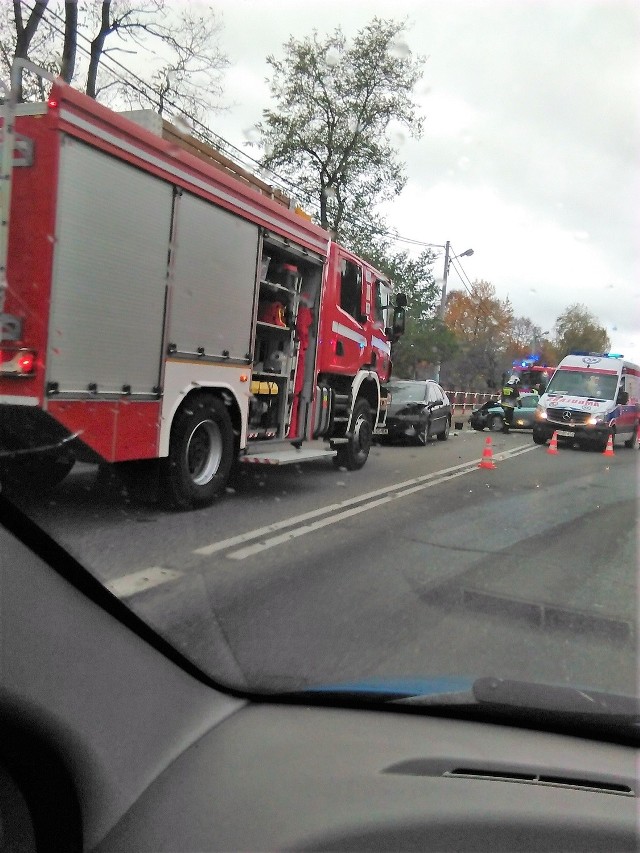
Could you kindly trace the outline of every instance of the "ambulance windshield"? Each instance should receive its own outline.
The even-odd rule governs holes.
[[[570,395],[602,400],[611,400],[615,398],[618,379],[617,374],[603,373],[598,371],[584,370],[558,369],[554,375],[546,390],[546,394]]]

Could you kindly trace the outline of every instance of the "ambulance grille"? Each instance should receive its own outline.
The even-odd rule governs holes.
[[[583,424],[587,422],[591,416],[589,412],[582,412],[559,408],[549,408],[547,411],[547,415],[548,419],[556,421],[561,421],[565,420],[563,416],[565,412],[570,412],[571,417],[570,422],[577,424]]]

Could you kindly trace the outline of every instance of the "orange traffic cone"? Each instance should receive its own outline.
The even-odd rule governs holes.
[[[554,431],[548,448],[546,453],[556,455],[558,454],[557,437],[557,431]]]
[[[494,469],[497,467],[493,460],[491,436],[487,436],[484,447],[481,460],[477,467],[484,469]]]
[[[613,438],[611,433],[608,438],[607,444],[605,449],[603,453],[604,456],[614,456],[613,442]]]

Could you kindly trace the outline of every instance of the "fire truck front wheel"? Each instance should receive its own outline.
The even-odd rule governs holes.
[[[362,399],[355,403],[352,419],[352,427],[349,437],[348,443],[337,445],[337,452],[334,462],[337,467],[343,467],[349,470],[357,470],[363,467],[367,460],[372,442],[372,420],[370,406],[366,400]]]
[[[176,415],[172,426],[168,458],[163,461],[162,494],[166,503],[173,509],[188,509],[210,504],[223,490],[227,482],[233,461],[234,441],[232,424],[224,402],[214,395],[203,394],[185,402]]]

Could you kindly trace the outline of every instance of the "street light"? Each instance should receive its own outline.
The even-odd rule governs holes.
[[[444,321],[446,306],[446,292],[448,277],[449,266],[452,261],[458,258],[467,256],[471,256],[475,253],[473,249],[468,249],[461,253],[450,258],[450,240],[445,243],[445,254],[443,278],[441,296],[441,300],[438,313],[438,318],[442,324]],[[434,379],[438,382],[440,374],[441,362],[437,362]]]

